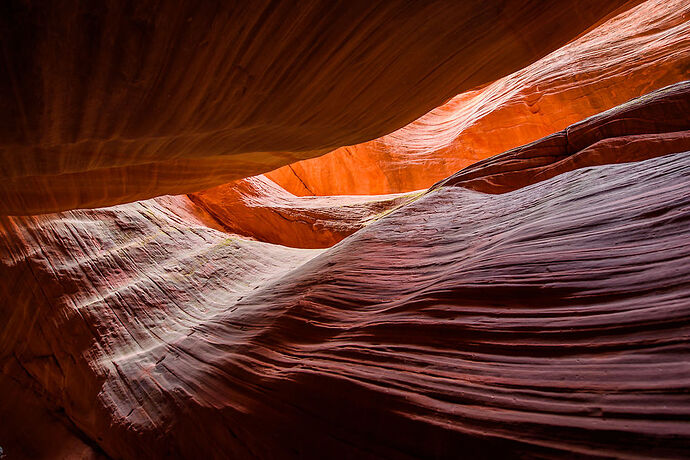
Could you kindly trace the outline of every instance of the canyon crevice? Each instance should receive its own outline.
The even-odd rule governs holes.
[[[685,0],[610,1],[329,2],[181,2],[7,2],[1,20],[0,97],[6,108],[0,133],[0,457],[9,459],[330,458],[686,458],[690,449],[690,7]]]

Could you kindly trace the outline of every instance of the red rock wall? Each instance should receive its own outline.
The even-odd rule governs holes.
[[[661,87],[690,78],[690,4],[684,0],[650,0],[600,25],[581,37],[522,70],[492,83],[481,89],[460,94],[404,128],[374,141],[342,148],[319,158],[304,161],[270,172],[267,176],[287,190],[297,195],[376,194],[405,192],[425,188],[475,162],[549,135],[585,118]]]
[[[640,161],[671,153],[690,151],[690,80],[667,87],[572,125],[560,132],[526,145],[474,164],[435,185],[432,189],[446,185],[457,185],[486,193],[506,193],[551,178],[566,172],[589,166]]]
[[[117,2],[68,2],[6,2],[0,6],[0,97],[7,102],[0,133],[0,446],[8,458],[564,458],[685,458],[690,450],[690,104],[688,4],[650,0],[634,10],[624,1],[326,2]],[[263,176],[234,180],[397,129],[460,91],[464,92],[397,132],[270,175],[286,188]],[[37,215],[1,216],[115,203],[230,182],[189,196],[166,196],[109,207]],[[300,194],[386,191],[432,185],[430,190],[392,195],[296,196]],[[532,65],[523,67],[571,38],[568,44]]]
[[[637,2],[622,0],[533,0],[444,2],[368,1],[333,2],[328,0],[270,2],[182,1],[28,2],[12,0],[3,4],[0,25],[4,59],[0,59],[0,97],[5,103],[0,130],[0,214],[28,214],[115,204],[162,195],[193,192],[260,173],[343,146],[370,140],[404,126],[456,94],[513,72],[550,52],[620,6]]]

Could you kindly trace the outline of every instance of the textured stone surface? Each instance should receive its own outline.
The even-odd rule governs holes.
[[[207,191],[99,208],[40,215],[0,217],[0,454],[10,459],[193,458],[686,458],[690,448],[690,167],[689,8],[682,0],[636,2],[587,0],[428,2],[133,2],[9,1],[0,5],[0,172],[0,215],[110,204],[173,192]],[[404,125],[444,101],[449,102],[394,133],[282,171],[236,180],[287,163],[380,136]],[[440,179],[429,191],[375,196],[295,196],[302,194],[387,192],[425,187]],[[528,65],[571,38],[571,43]]]
[[[337,148],[377,138],[407,124],[459,92],[497,79],[530,63],[557,48],[620,6],[637,2],[625,0],[484,0],[413,2],[397,0],[387,2],[311,0],[233,2],[184,0],[176,2],[126,1],[83,2],[75,0],[39,2],[3,1],[0,28],[3,57],[0,61],[0,98],[4,103],[0,128],[0,214],[36,213],[114,204],[161,195],[193,192],[266,171]]]
[[[161,362],[138,361],[145,353],[164,348],[190,333],[207,319],[229,308],[251,290],[286,272],[314,256],[318,251],[294,249],[236,238],[213,228],[214,221],[185,197],[163,197],[105,209],[30,217],[5,218],[0,225],[2,233],[0,300],[0,369],[30,387],[53,407],[60,408],[84,435],[116,457],[140,458],[148,439],[142,438],[125,446],[131,440],[118,439],[111,426],[126,426],[135,433],[140,430],[139,421],[148,420],[150,429],[163,428],[173,415],[162,405],[149,415],[144,400],[130,393],[130,374],[147,373]],[[164,400],[177,392],[166,379],[162,380],[154,404],[164,404]],[[134,397],[125,406],[118,398],[127,394]],[[6,421],[14,412],[1,414]],[[106,388],[107,382],[116,383],[114,388]]]
[[[420,195],[422,191],[414,193],[372,196],[300,197],[292,195],[264,176],[256,176],[190,195],[193,201],[209,212],[213,216],[230,232],[268,242],[292,247],[309,248],[322,248],[329,247],[387,213]]]
[[[266,176],[296,195],[370,194],[395,193],[425,188],[470,164],[561,130],[573,123],[664,86],[690,78],[690,4],[685,0],[649,0],[638,7],[621,14],[528,67],[477,90],[461,94],[407,126],[391,134],[367,143],[342,148],[318,158],[297,163],[270,173]]]
[[[295,249],[232,237],[214,228],[218,224],[184,197],[166,197],[104,209],[0,219],[0,360],[4,373],[21,366],[25,373],[15,375],[66,415],[82,433],[111,456],[128,458],[323,457],[324,452],[353,457],[468,457],[565,456],[683,458],[690,447],[689,363],[690,265],[690,152],[663,155],[685,145],[689,84],[679,84],[575,125],[568,156],[558,143],[550,155],[533,146],[509,152],[467,170],[325,250]],[[521,166],[538,172],[563,163],[579,169],[527,185],[511,180],[513,192],[487,194],[463,187],[469,174],[487,184]],[[642,151],[624,159],[651,159],[621,165],[618,153],[632,145]],[[610,138],[612,143],[595,155],[577,155]]]
[[[469,166],[434,186],[457,185],[487,193],[503,193],[542,181],[562,173],[587,166],[638,161],[669,153],[690,151],[690,80],[661,89],[570,126],[564,130],[547,137]]]

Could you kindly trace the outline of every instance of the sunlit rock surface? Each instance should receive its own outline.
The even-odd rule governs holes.
[[[0,214],[25,214],[110,205],[162,195],[193,192],[257,174],[340,147],[374,139],[406,125],[456,94],[508,75],[554,50],[620,7],[638,2],[627,0],[482,0],[413,2],[398,0],[384,2],[307,0],[233,2],[184,0],[176,2],[128,1],[80,2],[76,0],[39,2],[7,1],[2,4],[0,39],[4,44],[0,64],[0,97],[3,103],[0,127]]]
[[[324,248],[329,247],[387,213],[420,195],[422,192],[376,196],[351,196],[319,197],[313,196],[299,197],[289,193],[264,176],[256,176],[190,195],[193,201],[210,213],[230,232],[268,242],[292,247],[309,248]]]
[[[171,415],[161,405],[156,416],[136,407],[136,397],[127,408],[112,397],[125,394],[130,372],[149,372],[149,364],[139,361],[143,352],[155,350],[193,333],[193,328],[229,307],[253,289],[289,271],[319,253],[239,239],[215,229],[218,224],[185,197],[165,197],[106,209],[20,218],[5,218],[2,222],[0,305],[3,328],[0,332],[0,353],[3,369],[24,385],[29,385],[54,407],[59,407],[87,437],[115,457],[125,454],[131,458],[140,458],[145,449],[139,442],[130,446],[128,453],[106,444],[121,442],[112,438],[111,424],[128,424],[130,416],[152,418],[150,427],[160,426]],[[176,391],[161,380],[161,397],[165,399]],[[121,386],[110,391],[103,386],[109,381]],[[135,433],[141,428],[129,425]]]
[[[432,188],[447,185],[457,185],[487,193],[501,193],[518,189],[572,170],[588,166],[639,161],[670,153],[690,151],[690,80],[661,89],[570,126],[564,130],[542,139],[477,163],[460,171]]]
[[[223,232],[220,223],[184,197],[166,197],[103,209],[1,219],[0,258],[0,367],[63,412],[81,434],[114,458],[321,458],[327,453],[350,458],[479,457],[558,457],[567,456],[683,458],[690,448],[690,349],[688,324],[690,289],[690,155],[687,151],[689,84],[681,82],[568,128],[566,143],[552,142],[558,135],[506,153],[461,172],[326,250],[297,249],[239,238]],[[536,180],[510,174],[521,170],[533,170]]]
[[[690,78],[690,4],[685,0],[649,0],[638,7],[623,13],[526,68],[477,90],[461,94],[407,126],[391,134],[367,143],[344,147],[322,157],[297,163],[268,174],[270,178],[295,195],[373,194],[394,193],[425,188],[470,164],[561,130],[573,123],[651,91]]]

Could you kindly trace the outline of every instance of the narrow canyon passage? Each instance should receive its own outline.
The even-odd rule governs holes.
[[[8,2],[0,21],[3,117],[0,143],[0,459],[549,458],[687,458],[690,447],[690,4],[683,0],[612,1],[328,2],[103,2]]]

